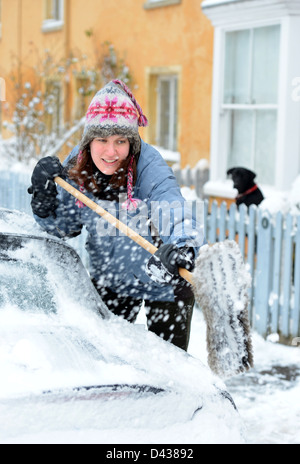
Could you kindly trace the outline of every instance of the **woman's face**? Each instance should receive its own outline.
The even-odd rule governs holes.
[[[90,148],[92,159],[97,168],[104,174],[109,175],[113,175],[120,167],[123,161],[128,157],[130,149],[130,145],[129,140],[125,137],[116,135],[105,138],[97,138],[92,141],[90,145]]]

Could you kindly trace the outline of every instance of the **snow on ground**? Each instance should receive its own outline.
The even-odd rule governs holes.
[[[245,426],[245,435],[248,444],[300,444],[300,347],[290,347],[264,340],[261,336],[254,332],[253,337],[255,368],[248,373],[238,376],[226,381],[227,390],[233,397]],[[193,318],[189,353],[207,365],[206,334],[206,326],[201,310],[195,309]],[[141,314],[138,323],[143,323],[143,314]],[[271,341],[277,337],[269,337]]]
[[[289,347],[267,341],[255,333],[253,339],[254,345],[255,367],[251,372],[231,379],[225,383],[237,406],[240,414],[245,424],[247,443],[252,444],[300,444],[300,347]],[[200,358],[203,363],[206,358],[205,335],[205,324],[201,312],[196,309],[193,320],[191,339],[189,351],[194,357]]]

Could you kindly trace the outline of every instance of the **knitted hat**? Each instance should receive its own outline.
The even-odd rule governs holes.
[[[132,146],[133,154],[139,153],[141,144],[138,128],[141,126],[146,127],[148,122],[135,98],[127,86],[121,80],[114,80],[109,83],[96,94],[91,103],[87,112],[83,136],[80,145],[80,149],[83,150],[97,137],[108,137],[114,135],[121,135],[128,138]]]
[[[127,184],[127,191],[128,199],[124,206],[128,209],[136,209],[138,202],[132,197],[133,189],[133,166],[134,156],[140,152],[141,144],[141,140],[139,134],[139,127],[147,127],[148,121],[137,101],[125,83],[119,80],[113,80],[98,92],[93,99],[87,111],[83,136],[80,143],[80,154],[97,137],[105,138],[115,135],[120,135],[128,138],[131,146],[132,154],[128,167]]]

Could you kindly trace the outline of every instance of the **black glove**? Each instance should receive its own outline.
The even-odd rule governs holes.
[[[54,157],[45,157],[38,162],[33,172],[31,180],[32,186],[28,188],[28,193],[33,195],[31,205],[33,213],[41,218],[48,218],[52,213],[55,217],[55,212],[59,204],[57,197],[58,192],[54,180],[55,176],[64,176],[64,170],[58,158]]]
[[[146,265],[146,272],[149,277],[157,283],[169,283],[175,277],[179,277],[179,272],[178,268],[184,268],[190,271],[194,271],[195,252],[193,248],[185,247],[179,248],[172,244],[168,244],[166,245],[162,245],[158,250],[149,260]]]

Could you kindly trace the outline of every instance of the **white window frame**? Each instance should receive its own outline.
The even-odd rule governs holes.
[[[49,32],[54,32],[62,29],[64,25],[64,0],[58,0],[59,2],[59,6],[58,17],[54,19],[50,19],[46,18],[43,21],[42,28],[42,32],[46,33]]]
[[[251,165],[247,167],[255,171],[255,146],[257,123],[256,125],[258,112],[262,110],[270,110],[275,111],[278,119],[278,111],[279,107],[278,102],[273,104],[258,104],[254,103],[240,104],[234,104],[224,103],[224,97],[225,85],[224,81],[225,73],[225,59],[226,53],[225,49],[226,43],[226,35],[230,32],[242,30],[250,30],[250,40],[251,58],[252,58],[254,30],[263,26],[259,25],[259,26],[249,28],[224,30],[223,53],[222,91],[220,112],[221,118],[221,133],[223,134],[222,155],[222,159],[226,160],[226,171],[230,167],[228,163],[229,154],[228,150],[229,144],[229,135],[228,126],[229,122],[226,116],[230,115],[228,110],[245,111],[252,112],[254,120],[252,128],[252,142]],[[277,23],[269,24],[268,27],[273,26],[281,26]],[[250,75],[252,75],[251,63],[249,71]],[[251,95],[251,90],[249,90],[249,95]],[[251,86],[251,78],[249,83]],[[279,54],[280,56],[280,49]]]
[[[146,9],[151,9],[156,8],[169,6],[181,4],[182,0],[147,0],[143,7]]]
[[[210,177],[212,181],[226,180],[227,160],[224,152],[226,134],[222,120],[224,79],[225,39],[225,33],[231,31],[276,25],[281,26],[278,91],[277,141],[275,167],[275,188],[281,190],[289,190],[292,183],[300,172],[300,104],[292,98],[294,88],[292,84],[296,77],[300,75],[300,60],[296,58],[299,54],[298,48],[300,41],[300,3],[289,0],[205,0],[202,5],[203,11],[211,20],[215,28],[213,86],[212,109],[211,144],[211,172]]]
[[[161,125],[161,98],[159,88],[161,83],[165,81],[170,82],[170,111],[169,130],[168,134],[169,136],[168,147],[162,147],[171,151],[177,151],[178,145],[178,75],[159,75],[157,83],[157,118],[156,141],[157,145],[160,146],[159,141],[159,137]],[[177,134],[174,133],[175,121],[176,116]],[[173,146],[173,143],[176,138],[176,147]],[[176,93],[176,86],[177,88],[177,96]],[[175,110],[177,106],[177,112]]]

